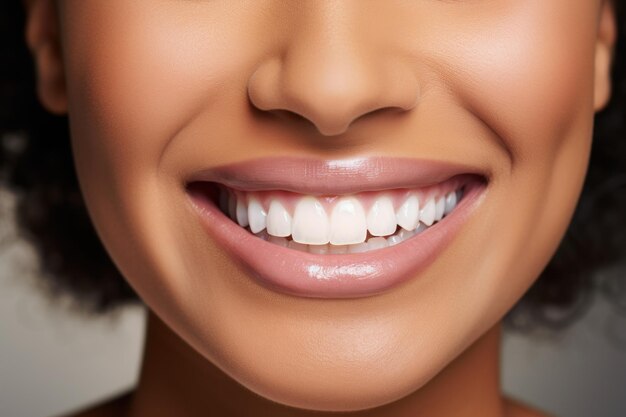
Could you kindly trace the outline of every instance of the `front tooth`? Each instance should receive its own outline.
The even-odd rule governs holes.
[[[424,207],[420,211],[419,217],[421,222],[428,226],[432,225],[435,219],[435,213],[436,209],[434,199],[432,198],[428,199]]]
[[[328,217],[322,205],[316,198],[309,196],[305,196],[297,204],[293,218],[292,225],[292,239],[297,242],[305,244],[319,245],[329,243],[329,222]]]
[[[260,203],[255,197],[251,197],[249,202],[248,209],[248,216],[250,227],[252,233],[257,233],[261,231],[266,228],[266,218],[267,214],[264,209]]]
[[[437,220],[438,221],[442,219],[444,213],[445,207],[445,200],[444,196],[442,196],[436,201],[435,220]]]
[[[407,230],[411,230],[415,229],[418,225],[419,221],[419,201],[417,196],[412,195],[404,202],[396,214],[396,220],[398,225]]]
[[[446,206],[444,212],[446,215],[452,211],[455,208],[457,200],[456,199],[456,192],[450,192],[446,197]]]
[[[292,234],[292,217],[278,200],[272,200],[267,215],[267,230],[270,235],[281,237],[286,237]]]
[[[396,221],[396,217],[392,201],[389,197],[384,196],[378,198],[370,210],[367,217],[367,224],[370,234],[374,236],[384,236],[394,234],[397,225]]]
[[[330,220],[330,243],[334,245],[344,245],[361,243],[365,241],[367,233],[367,224],[364,210],[360,202],[355,197],[342,197],[335,205],[332,212]]]
[[[249,225],[248,216],[248,210],[242,198],[238,198],[237,200],[236,209],[236,218],[238,223],[241,227],[245,227]]]

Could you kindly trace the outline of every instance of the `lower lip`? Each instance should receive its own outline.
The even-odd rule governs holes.
[[[422,232],[396,245],[363,253],[319,255],[295,250],[268,242],[252,234],[231,220],[210,199],[190,195],[190,202],[198,213],[203,227],[214,240],[261,285],[272,290],[296,296],[318,298],[346,298],[363,297],[385,292],[414,277],[431,264],[450,243],[476,209],[486,187],[485,182],[471,181],[465,185],[464,195],[453,211],[441,220]]]

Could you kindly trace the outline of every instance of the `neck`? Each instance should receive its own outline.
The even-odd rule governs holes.
[[[149,315],[144,358],[140,378],[129,411],[129,417],[152,417],[178,415],[188,417],[213,415],[246,416],[250,415],[288,417],[335,415],[339,413],[315,412],[283,406],[259,396],[246,389],[199,354],[173,332],[151,311]],[[430,417],[501,417],[504,413],[505,403],[500,391],[500,348],[501,326],[499,321],[427,384],[401,400],[372,409],[341,414],[357,417],[426,415]]]

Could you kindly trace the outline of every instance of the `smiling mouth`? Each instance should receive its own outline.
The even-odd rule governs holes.
[[[257,237],[276,245],[314,254],[332,254],[361,253],[396,245],[433,227],[454,210],[463,197],[465,187],[468,182],[477,180],[474,176],[461,175],[428,187],[362,192],[353,194],[316,196],[277,190],[247,192],[216,183],[199,182],[190,184],[189,188],[191,193],[208,195],[224,214],[241,227]]]
[[[383,292],[417,275],[432,263],[462,229],[483,199],[489,178],[488,172],[475,167],[444,162],[403,158],[373,158],[351,161],[324,161],[305,158],[281,158],[260,159],[208,169],[194,174],[185,183],[189,203],[209,237],[254,281],[272,290],[298,296],[322,298],[348,298],[368,296]]]

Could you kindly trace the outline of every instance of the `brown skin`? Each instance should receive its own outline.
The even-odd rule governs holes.
[[[151,316],[148,349],[146,353],[139,388],[96,407],[68,417],[149,416],[184,416],[199,414],[221,416],[322,416],[328,413],[298,410],[274,403],[251,392],[223,373],[176,336],[157,317]],[[542,412],[511,398],[501,398],[499,392],[499,357],[500,329],[498,325],[457,358],[422,389],[391,404],[360,412],[338,414],[353,416],[405,416],[428,415],[436,407],[441,415],[454,416],[459,415],[525,417],[551,417]],[[170,383],[164,386],[159,383],[163,378]],[[179,383],[183,384],[180,390],[173,390]],[[203,370],[203,375],[199,375],[198,366]],[[445,405],[433,405],[443,400]],[[173,357],[184,360],[172,361]],[[157,347],[152,352],[149,347]],[[206,387],[212,388],[208,393]]]
[[[290,416],[319,415],[301,409],[354,412],[354,416],[545,416],[503,396],[499,387],[500,322],[504,315],[527,290],[554,253],[570,221],[586,173],[594,114],[605,105],[610,95],[610,66],[616,34],[612,4],[604,0],[341,1],[287,2],[278,0],[220,1],[158,0],[58,0],[58,14],[51,0],[29,0],[28,40],[38,65],[40,99],[51,112],[69,112],[77,171],[86,203],[100,237],[116,265],[152,310],[140,383],[132,394],[84,415],[160,416],[253,415]],[[303,299],[269,291],[253,282],[202,229],[186,201],[183,179],[199,169],[274,154],[338,159],[375,155],[420,157],[472,164],[490,173],[489,187],[479,209],[434,263],[408,283],[379,296],[346,300]]]

